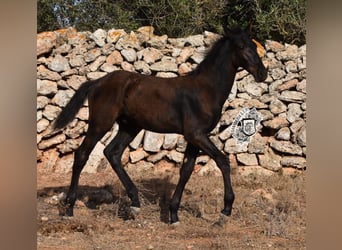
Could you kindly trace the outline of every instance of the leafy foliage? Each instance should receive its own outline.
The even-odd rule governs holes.
[[[285,0],[281,1],[265,0],[150,0],[117,0],[113,1],[105,0],[38,0],[38,32],[72,26],[81,31],[93,31],[99,28],[105,29],[120,28],[127,30],[133,30],[141,26],[148,25],[154,26],[157,34],[167,34],[171,37],[180,37],[200,33],[207,30],[223,34],[223,25],[234,26],[238,25],[247,29],[261,40],[272,39],[290,43],[305,44],[305,25],[306,19],[305,15],[306,9],[305,0]]]

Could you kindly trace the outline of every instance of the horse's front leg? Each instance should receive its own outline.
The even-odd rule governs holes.
[[[189,137],[186,139],[199,148],[213,159],[214,159],[222,174],[224,183],[224,207],[222,211],[221,210],[221,215],[219,220],[217,224],[221,226],[226,222],[227,216],[231,215],[232,208],[234,200],[234,194],[233,189],[231,184],[230,173],[230,167],[228,159],[223,153],[219,151],[212,141],[208,137],[208,136],[202,133],[193,133],[187,136]]]
[[[179,221],[178,215],[178,211],[184,188],[190,177],[194,168],[196,158],[198,154],[199,150],[198,148],[194,146],[190,143],[188,143],[185,153],[184,157],[183,164],[180,170],[180,177],[174,193],[171,201],[170,208],[170,220],[171,224],[177,224]]]

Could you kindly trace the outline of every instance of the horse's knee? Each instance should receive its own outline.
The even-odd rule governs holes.
[[[112,147],[107,146],[107,148],[106,146],[103,152],[105,156],[109,162],[116,165],[118,163],[120,163],[121,159],[121,155],[111,148]]]

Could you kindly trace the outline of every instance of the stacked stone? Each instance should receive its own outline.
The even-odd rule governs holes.
[[[66,172],[71,171],[73,152],[80,144],[87,129],[88,110],[86,102],[73,121],[64,131],[51,132],[51,124],[79,87],[84,81],[101,77],[112,71],[124,69],[124,70],[163,77],[173,77],[185,74],[195,68],[203,59],[206,50],[220,36],[210,32],[183,38],[169,38],[165,35],[161,36],[154,35],[152,27],[141,27],[137,31],[128,33],[120,29],[114,29],[107,31],[99,29],[93,33],[87,32],[78,32],[73,28],[37,34],[37,161],[40,166],[48,171]],[[222,111],[222,117],[216,128],[211,133],[211,138],[218,148],[228,155],[231,162],[235,162],[240,166],[259,166],[276,172],[283,167],[292,167],[302,169],[306,166],[306,46],[284,45],[274,41],[267,41],[264,62],[269,68],[269,75],[264,83],[256,83],[251,75],[244,70],[238,72],[235,83]],[[126,150],[123,158],[124,164],[138,164],[147,168],[164,159],[178,164],[182,162],[186,142],[182,136],[175,134],[159,134],[148,131],[141,131]],[[231,129],[233,120],[242,109],[255,107],[261,115],[263,119],[256,133],[248,144],[240,145],[232,138]],[[86,172],[95,172],[107,165],[102,151],[116,134],[118,127],[116,123],[95,148],[84,170]],[[196,163],[202,165],[199,174],[205,174],[216,169],[215,163],[206,156],[199,156]]]

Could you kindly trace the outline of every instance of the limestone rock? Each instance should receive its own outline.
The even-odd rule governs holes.
[[[151,73],[151,69],[150,71],[149,66],[146,62],[142,61],[135,61],[134,63],[134,67],[136,71],[141,72],[143,74],[150,75]]]
[[[177,77],[177,74],[176,74],[172,72],[157,72],[156,77],[166,78],[170,78]]]
[[[89,69],[94,72],[95,71],[97,71],[100,66],[106,61],[106,57],[104,56],[98,56],[100,57],[96,58],[96,60],[89,65]]]
[[[46,119],[42,118],[44,119],[40,119],[37,123],[37,132],[40,133],[43,131],[49,126],[50,122]]]
[[[82,140],[80,139],[74,140],[76,139],[68,139],[64,141],[64,143],[58,145],[57,147],[59,152],[63,154],[71,153],[75,151],[79,146],[80,145]]]
[[[304,126],[298,131],[297,140],[298,145],[302,146],[303,147],[307,146],[306,145],[306,127]]]
[[[277,52],[283,51],[285,48],[286,47],[282,44],[278,42],[269,40],[266,40],[265,45],[265,46],[268,51]]]
[[[44,108],[43,115],[45,117],[50,121],[53,121],[61,111],[61,108],[57,107],[58,106],[50,105],[50,104],[48,105]]]
[[[158,152],[163,144],[164,140],[164,136],[163,134],[155,133],[150,131],[146,131],[145,134],[143,143],[143,147],[145,151],[152,152]]]
[[[177,163],[181,163],[183,162],[184,154],[180,152],[175,151],[177,150],[174,150],[170,151],[167,155],[168,159]]]
[[[296,63],[293,61],[287,61],[286,63],[285,61],[285,66],[286,72],[290,73],[291,72],[298,72],[298,68]]]
[[[131,161],[131,163],[135,163],[143,159],[148,156],[148,153],[143,150],[142,148],[138,148],[137,150],[130,152],[129,156]]]
[[[42,141],[38,144],[38,148],[42,150],[45,149],[46,149],[59,144],[63,142],[66,138],[67,137],[63,134],[59,134],[46,140]]]
[[[286,61],[290,60],[294,60],[299,57],[298,51],[298,47],[295,45],[287,45],[286,47],[285,45],[285,50],[277,52],[276,55],[277,59],[279,60]]]
[[[240,153],[247,152],[248,148],[248,147],[247,143],[239,144],[235,138],[231,138],[227,140],[225,144],[224,151],[227,153]]]
[[[153,35],[147,43],[152,47],[157,49],[161,49],[165,48],[165,47],[167,43],[168,36],[166,35],[159,36],[155,35]]]
[[[279,129],[275,136],[277,138],[275,139],[282,140],[288,140],[286,141],[290,140],[291,133],[289,128],[288,127],[284,127],[280,129]]]
[[[85,63],[86,62],[88,63],[94,61],[95,59],[101,55],[101,49],[97,48],[96,48],[89,50],[84,56]]]
[[[71,67],[77,67],[84,66],[86,63],[83,56],[81,55],[77,55],[75,56],[70,58],[69,63]]]
[[[88,125],[83,121],[76,121],[75,119],[75,123],[73,122],[68,126],[67,126],[65,130],[65,134],[70,138],[74,139],[85,133],[87,130]],[[71,124],[76,124],[72,126]]]
[[[302,115],[303,111],[301,109],[301,105],[297,103],[290,103],[288,106],[288,110],[286,116],[287,120],[291,123],[293,123],[295,121]]]
[[[138,134],[129,145],[135,150],[140,146],[143,140],[145,132],[145,130],[141,130]]]
[[[284,156],[281,160],[281,165],[284,167],[296,167],[294,168],[302,169],[306,167],[306,159],[302,157],[294,156]]]
[[[129,62],[133,62],[136,61],[137,57],[136,51],[134,49],[130,48],[126,49],[121,50],[121,53],[124,59]]]
[[[296,89],[298,91],[304,93],[306,93],[306,79],[303,79],[302,81],[297,84]]]
[[[86,81],[88,79],[84,76],[82,76],[74,75],[70,77],[67,81],[67,85],[71,87],[71,88],[75,90],[79,89],[80,85]]]
[[[97,143],[95,147],[91,153],[87,162],[82,171],[84,173],[96,173],[101,166],[108,163],[104,156],[103,151],[105,147],[102,143]]]
[[[282,168],[281,167],[280,160],[281,162],[281,156],[278,155],[274,153],[274,152],[271,148],[267,148],[267,151],[266,149],[264,154],[262,154],[258,155],[260,165],[268,170],[277,171]]]
[[[140,42],[142,43],[146,42],[151,39],[154,35],[154,27],[152,26],[144,26],[137,29],[137,36]]]
[[[305,121],[302,119],[300,118],[298,119],[294,122],[291,124],[290,129],[293,134],[296,134],[299,130],[299,129],[305,125]]]
[[[264,121],[263,124],[266,128],[267,127],[274,129],[279,129],[283,127],[285,127],[289,125],[289,123],[285,117],[282,117],[278,116],[272,119],[273,120]]]
[[[298,82],[298,80],[297,79],[293,79],[291,80],[286,82],[279,86],[278,85],[278,90],[281,91],[288,90],[293,88],[297,86]]]
[[[58,54],[57,54],[53,59],[49,65],[48,64],[49,69],[56,72],[60,72],[65,71],[70,69],[69,62],[66,58]]]
[[[179,75],[185,75],[192,71],[193,69],[190,67],[192,66],[187,63],[183,63],[179,65],[178,71]]]
[[[194,52],[194,48],[190,47],[186,47],[182,49],[178,57],[177,58],[177,63],[180,64],[185,62],[192,56]]]
[[[163,145],[163,148],[167,150],[170,150],[176,147],[179,136],[178,134],[165,134]]]
[[[121,64],[122,69],[126,71],[134,72],[135,70],[134,66],[126,61],[123,61]]]
[[[146,63],[150,64],[154,63],[159,60],[163,57],[163,54],[160,52],[161,51],[154,48],[152,48],[148,47],[150,48],[145,48],[145,49],[137,53],[139,59],[141,60],[141,59],[145,61]]]
[[[116,50],[114,51],[107,57],[106,62],[112,65],[121,65],[122,61],[123,63],[123,58],[120,52]]]
[[[90,37],[98,46],[103,47],[105,44],[105,40],[107,36],[107,32],[105,30],[101,29],[97,29],[94,33],[90,35]]]
[[[282,102],[278,99],[274,99],[273,102],[272,100],[269,106],[270,111],[274,114],[277,114],[285,112],[287,110],[287,106]]]
[[[57,43],[57,37],[55,33],[51,31],[47,32],[43,32],[38,34],[37,37],[37,46],[36,53],[37,57],[45,53],[46,53],[50,52]]]
[[[150,69],[154,71],[160,71],[169,72],[167,71],[174,72],[178,72],[178,68],[176,63],[171,61],[160,61],[155,63],[150,66]]]
[[[37,109],[43,109],[49,102],[49,98],[48,98],[45,96],[38,96],[37,99]]]
[[[278,80],[283,78],[286,74],[287,73],[283,70],[279,68],[275,68],[271,70],[269,74],[270,74],[273,79],[274,80]]]
[[[253,135],[248,145],[248,152],[251,154],[255,154],[264,153],[264,152],[266,148],[266,143],[267,143],[265,138],[260,135],[262,134],[258,133],[255,133],[257,134]]]
[[[257,158],[255,154],[243,153],[239,153],[241,154],[237,154],[237,158],[238,162],[242,163],[244,165],[248,165],[246,166],[253,165],[258,165],[258,161]]]
[[[141,48],[140,42],[135,32],[132,31],[128,34],[126,34],[119,38],[115,45],[115,47],[116,49],[121,51],[123,49],[133,48],[138,50],[142,49]]]
[[[125,36],[127,33],[122,29],[111,29],[107,32],[107,36],[106,39],[108,43],[116,43],[120,38]]]
[[[39,65],[37,68],[37,79],[40,80],[47,80],[56,81],[61,80],[61,77],[57,72],[51,71],[48,69],[43,65]]]
[[[285,91],[282,92],[279,98],[281,100],[289,102],[304,102],[306,100],[306,96],[305,94],[301,92],[285,90]]]
[[[82,107],[78,112],[76,116],[76,118],[81,119],[79,120],[87,121],[89,116],[89,109],[85,107]]]
[[[60,107],[65,107],[66,105],[74,94],[76,92],[74,91],[69,89],[67,90],[62,90],[58,91],[58,92],[54,97],[53,96],[52,103]]]
[[[90,80],[95,80],[100,78],[108,74],[105,72],[90,72],[87,74],[87,78]]]
[[[272,140],[270,144],[271,147],[276,150],[280,152],[295,155],[302,155],[302,151],[301,147],[288,141],[284,141]]]
[[[156,162],[160,161],[170,153],[166,150],[163,150],[158,152],[155,154],[151,154],[153,155],[148,156],[147,161],[152,163],[156,163]]]
[[[56,82],[47,80],[43,80],[37,79],[37,93],[40,95],[49,96],[53,95],[57,93],[57,86]]]
[[[251,95],[256,97],[260,97],[263,93],[264,91],[260,86],[258,83],[256,83],[250,82],[252,83],[248,83],[246,87],[246,92]]]
[[[204,55],[204,50],[202,51],[197,49],[191,57],[192,60],[197,64],[201,63],[203,61],[204,57],[205,53]]]
[[[197,35],[193,35],[186,38],[185,41],[189,43],[191,46],[196,47],[204,46],[204,36],[201,34]]]

